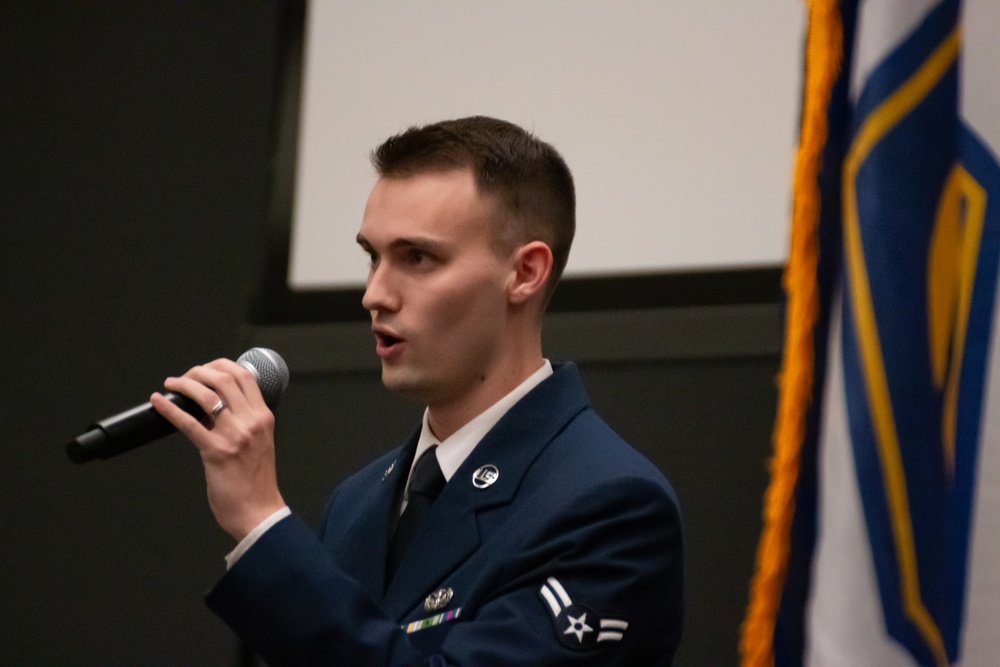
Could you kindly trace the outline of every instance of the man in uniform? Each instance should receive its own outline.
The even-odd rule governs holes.
[[[202,423],[154,393],[152,404],[199,448],[204,463],[210,504],[219,525],[238,541],[224,576],[208,596],[208,604],[271,665],[669,665],[680,637],[682,622],[682,550],[680,513],[671,487],[655,467],[620,439],[591,409],[574,364],[552,364],[542,356],[542,316],[567,260],[575,225],[575,194],[570,170],[554,148],[512,124],[483,116],[414,127],[385,141],[371,156],[379,177],[369,196],[357,240],[371,261],[363,305],[369,311],[385,386],[427,405],[421,425],[408,442],[371,463],[335,489],[316,534],[286,508],[276,483],[272,417],[250,373],[230,360],[218,360],[166,381],[165,388],[191,396],[214,420]]]

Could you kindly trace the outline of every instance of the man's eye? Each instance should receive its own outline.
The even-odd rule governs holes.
[[[422,264],[426,262],[428,258],[426,254],[422,251],[418,250],[411,250],[409,255],[409,259],[410,263],[414,265],[418,265]]]

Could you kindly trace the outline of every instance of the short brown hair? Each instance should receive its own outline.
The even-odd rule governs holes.
[[[535,240],[544,241],[553,252],[553,269],[546,286],[545,303],[549,299],[565,267],[575,231],[575,192],[572,175],[564,160],[554,148],[513,123],[484,116],[474,116],[410,128],[386,140],[371,153],[371,162],[381,177],[407,177],[430,171],[470,169],[474,176],[479,192],[493,197],[497,203],[497,215],[494,223],[493,246],[499,254],[507,254],[519,245]]]

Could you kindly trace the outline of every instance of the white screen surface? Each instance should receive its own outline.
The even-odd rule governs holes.
[[[577,232],[566,275],[597,276],[783,264],[786,259],[790,180],[796,133],[805,11],[794,0],[630,0],[603,3],[596,0],[420,1],[313,0],[309,4],[289,278],[293,289],[321,289],[360,286],[365,280],[367,257],[353,242],[374,177],[367,155],[380,141],[412,125],[474,114],[495,116],[521,124],[562,152],[575,176],[578,203]]]

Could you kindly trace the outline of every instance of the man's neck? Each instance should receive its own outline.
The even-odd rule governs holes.
[[[538,355],[533,355],[519,364],[500,365],[492,370],[492,377],[485,378],[478,388],[456,401],[427,405],[428,423],[434,435],[442,442],[461,428],[500,400],[516,388],[530,376],[542,367],[544,360],[539,349]]]

